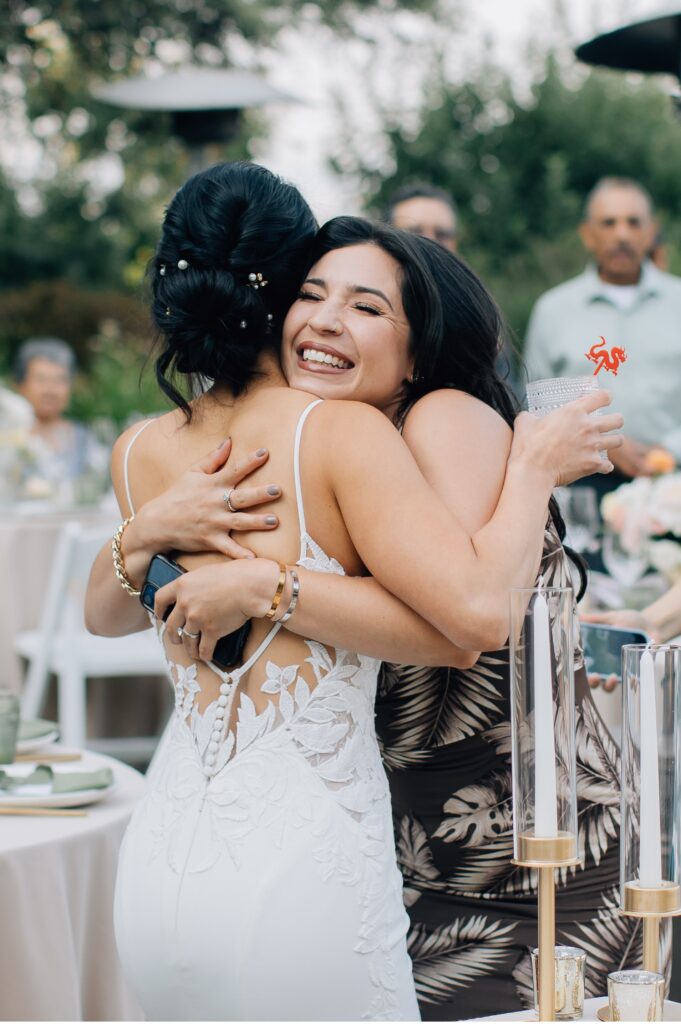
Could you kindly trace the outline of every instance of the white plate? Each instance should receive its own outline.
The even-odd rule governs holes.
[[[16,752],[22,754],[30,753],[34,751],[40,750],[44,747],[54,742],[58,739],[59,733],[58,729],[53,729],[40,736],[34,737],[29,739],[17,741],[16,748]]]
[[[25,807],[70,808],[90,805],[99,802],[115,790],[117,785],[112,784],[109,788],[100,789],[82,790],[74,793],[54,794],[43,796],[21,796],[5,794],[0,790],[0,807]]]
[[[46,792],[47,786],[40,786],[30,787],[30,791],[19,794],[15,792],[7,793],[0,790],[0,806],[9,807],[34,807],[67,808],[90,805],[99,802],[116,789],[115,778],[113,783],[108,787],[53,794]],[[13,775],[22,774],[30,775],[36,765],[32,763],[21,764],[21,772],[14,770]],[[66,772],[74,771],[73,766],[53,766],[54,773],[58,774],[60,770]]]

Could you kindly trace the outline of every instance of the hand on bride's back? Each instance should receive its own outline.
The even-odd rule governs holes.
[[[138,513],[138,527],[152,534],[157,541],[162,539],[166,549],[188,552],[216,551],[234,558],[254,558],[253,553],[236,542],[230,535],[230,531],[271,530],[278,526],[278,518],[271,513],[257,514],[245,510],[281,498],[281,489],[275,484],[252,487],[236,486],[267,461],[269,453],[263,448],[239,460],[230,460],[231,442],[228,438],[218,449],[194,465],[158,497],[146,503]],[[226,502],[226,495],[236,511],[231,511]]]
[[[525,412],[520,413],[514,423],[514,436],[511,457],[522,457],[554,477],[554,486],[566,485],[593,473],[607,474],[612,471],[613,465],[609,458],[600,456],[601,451],[609,452],[621,446],[623,439],[619,433],[624,421],[620,414],[603,412],[594,416],[595,411],[603,409],[611,403],[611,394],[599,389],[540,418]]]

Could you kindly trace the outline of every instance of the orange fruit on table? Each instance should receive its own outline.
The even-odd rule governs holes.
[[[671,472],[676,468],[676,460],[670,452],[662,448],[652,448],[648,452],[645,458],[646,469],[651,473],[656,474],[663,474]]]

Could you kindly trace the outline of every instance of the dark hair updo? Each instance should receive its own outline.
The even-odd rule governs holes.
[[[192,378],[207,378],[227,386],[235,396],[242,392],[255,376],[258,359],[265,349],[278,349],[282,321],[297,292],[317,228],[313,213],[297,189],[259,165],[242,162],[218,164],[191,177],[176,193],[166,211],[161,237],[151,268],[153,298],[151,315],[161,335],[162,350],[156,361],[156,374],[161,390],[191,418],[189,402],[171,381],[177,374]]]

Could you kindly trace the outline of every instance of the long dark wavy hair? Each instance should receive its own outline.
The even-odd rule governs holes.
[[[332,219],[321,228],[312,247],[309,267],[330,251],[360,244],[375,244],[394,259],[401,268],[401,296],[410,331],[410,353],[414,359],[412,379],[403,381],[402,394],[395,421],[398,428],[402,427],[410,409],[417,400],[434,390],[453,388],[466,392],[493,408],[512,429],[519,410],[517,399],[497,371],[496,364],[505,329],[503,317],[493,298],[477,276],[464,261],[431,240],[357,217],[344,216]],[[549,501],[549,512],[561,540],[565,537],[565,525],[554,496]],[[579,555],[565,547],[580,574],[580,599],[587,583],[585,566]]]

